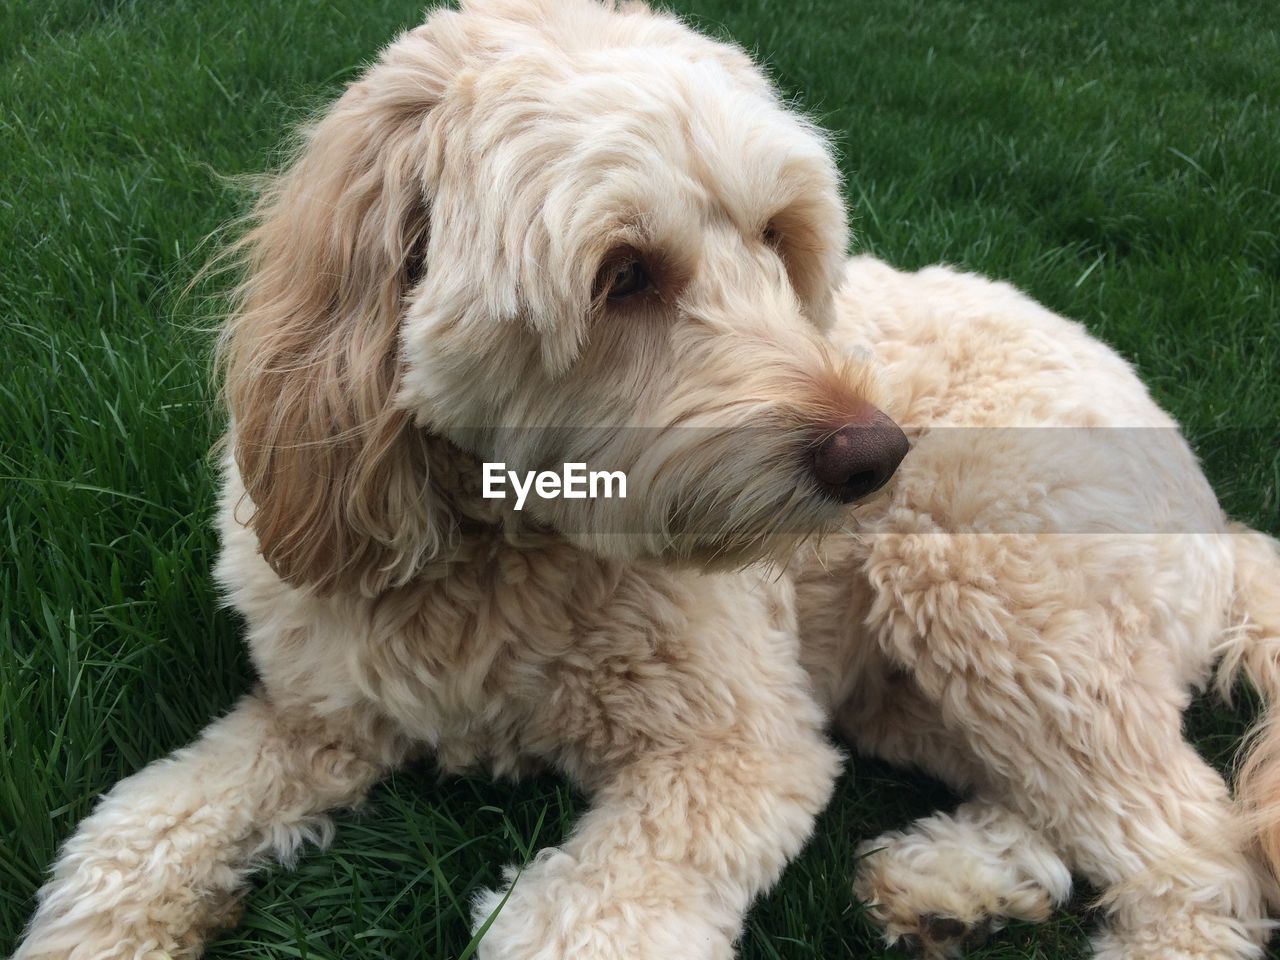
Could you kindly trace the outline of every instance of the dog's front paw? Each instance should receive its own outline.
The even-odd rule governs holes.
[[[479,960],[721,960],[732,960],[738,917],[722,905],[717,908],[697,883],[672,867],[658,863],[620,873],[598,865],[588,865],[559,850],[545,850],[520,874],[508,871],[508,892],[486,891],[475,903],[474,918],[478,929],[488,924],[476,954]]]
[[[1009,919],[1045,920],[1056,903],[1065,899],[1070,889],[1070,876],[1064,865],[1037,839],[997,807],[986,810],[969,805],[957,817],[937,816],[916,823],[909,832],[891,832],[859,846],[860,863],[854,885],[855,895],[866,904],[871,917],[882,927],[887,942],[899,944],[925,957],[953,957],[982,944],[990,934],[1003,928]]]

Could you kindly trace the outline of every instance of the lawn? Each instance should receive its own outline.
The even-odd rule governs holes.
[[[246,203],[231,177],[267,168],[289,127],[337,90],[379,46],[421,17],[417,0],[321,4],[290,0],[172,0],[166,3],[16,0],[0,9],[0,349],[5,416],[0,423],[0,513],[4,542],[0,636],[0,955],[12,947],[55,848],[112,782],[187,741],[252,682],[233,618],[219,609],[208,576],[216,544],[209,528],[214,489],[206,453],[220,426],[207,375],[213,302],[175,297],[207,254],[201,240]],[[1274,533],[1280,522],[1280,20],[1266,2],[1113,0],[1060,4],[1007,0],[690,0],[677,6],[710,31],[733,36],[767,62],[782,88],[838,135],[857,247],[909,267],[943,260],[1014,281],[1055,309],[1080,319],[1134,361],[1161,401],[1183,421],[1227,509]],[[554,778],[515,785],[439,777],[427,766],[396,776],[358,814],[342,816],[334,845],[258,878],[239,928],[211,949],[212,958],[457,958],[468,946],[467,898],[531,849],[562,836],[582,801]],[[748,920],[743,958],[874,957],[885,953],[848,893],[854,841],[950,801],[935,785],[863,762],[846,776],[811,845]],[[989,958],[1082,957],[1093,921],[1084,895],[1075,910],[1037,928],[1018,926],[975,955]],[[1191,727],[1205,752],[1225,763],[1246,718],[1199,703]]]

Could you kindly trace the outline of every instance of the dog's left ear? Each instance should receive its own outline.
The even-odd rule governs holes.
[[[432,116],[457,64],[445,51],[466,42],[454,13],[440,12],[425,26],[401,37],[305,134],[295,160],[264,189],[237,250],[245,270],[237,305],[220,342],[234,456],[253,509],[246,522],[255,532],[263,556],[284,580],[328,593],[341,589],[371,595],[405,583],[449,542],[454,530],[451,513],[431,485],[427,470],[429,438],[395,402],[401,373],[398,340],[405,299],[419,270],[429,228],[428,201],[438,149]]]

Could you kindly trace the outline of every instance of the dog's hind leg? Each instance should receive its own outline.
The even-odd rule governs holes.
[[[198,956],[209,933],[233,922],[247,873],[267,857],[290,859],[303,841],[325,841],[330,828],[323,811],[356,803],[401,755],[401,745],[375,721],[346,715],[325,720],[311,714],[278,709],[261,693],[245,697],[230,714],[210,725],[194,744],[151,764],[110,791],[64,846],[39,899],[38,910],[12,960],[155,960]]]
[[[885,599],[875,633],[887,656],[909,672],[948,728],[960,734],[988,773],[986,793],[1019,815],[1068,865],[1098,889],[1110,918],[1095,943],[1098,956],[1112,960],[1239,960],[1261,956],[1265,931],[1262,886],[1245,852],[1248,838],[1234,812],[1225,782],[1182,737],[1182,716],[1188,697],[1177,659],[1146,633],[1153,623],[1145,611],[1125,602],[1119,573],[1107,603],[1050,606],[1043,598],[1065,570],[1081,568],[1105,540],[955,537],[946,539],[903,536],[878,538],[869,570]],[[959,585],[950,572],[982,569],[984,576]]]
[[[860,844],[854,889],[891,944],[900,942],[927,956],[953,956],[984,941],[988,935],[1003,928],[1009,919],[1040,921],[1069,896],[1072,876],[1058,854],[1022,817],[998,803],[978,799],[962,804],[955,812],[922,818],[903,831],[891,831]],[[962,794],[982,793],[989,787],[986,774],[961,734],[944,725],[939,708],[922,694],[911,675],[890,665],[878,650],[862,647],[852,676],[845,678],[846,696],[834,709],[836,729],[862,753],[927,772]]]
[[[952,814],[939,814],[919,820],[906,831],[892,831],[860,845],[855,893],[865,904],[891,944],[901,941],[928,956],[947,956],[978,945],[1010,919],[1037,921],[1047,919],[1053,907],[1065,901],[1071,889],[1071,874],[1057,854],[1020,816],[998,804],[977,800],[963,804]]]
[[[918,769],[940,780],[958,794],[968,794],[980,789],[985,782],[985,771],[959,733],[946,727],[936,705],[924,697],[909,674],[891,665],[877,651],[862,658],[857,677],[848,695],[833,708],[833,724],[837,733],[852,744],[860,755],[876,757],[897,766]]]
[[[892,940],[908,935],[933,955],[949,954],[964,946],[975,930],[999,928],[1001,917],[1042,920],[1050,904],[1064,900],[1069,888],[1062,880],[1068,868],[1082,875],[1099,890],[1110,919],[1095,942],[1096,956],[1110,960],[1239,960],[1261,956],[1264,908],[1259,882],[1244,852],[1247,844],[1223,781],[1182,738],[1177,718],[1119,717],[1104,710],[1086,720],[1077,715],[1068,744],[1059,737],[1050,705],[1042,705],[1041,723],[1011,725],[1007,714],[996,723],[994,703],[980,705],[947,685],[948,715],[967,728],[976,750],[1001,774],[987,789],[1000,802],[963,804],[954,816],[929,817],[902,834],[889,834],[864,844],[855,889]],[[1141,693],[1117,694],[1131,704]]]

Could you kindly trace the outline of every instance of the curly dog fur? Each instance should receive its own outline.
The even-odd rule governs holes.
[[[485,764],[501,775],[546,765],[574,779],[593,803],[566,841],[475,902],[482,960],[720,960],[731,957],[747,908],[805,842],[842,763],[824,731],[831,722],[860,750],[930,770],[970,797],[961,808],[868,843],[855,886],[889,937],[947,954],[1012,918],[1043,919],[1080,874],[1101,891],[1110,916],[1096,944],[1101,957],[1260,957],[1280,786],[1274,733],[1259,740],[1241,805],[1181,736],[1181,713],[1223,653],[1222,688],[1242,669],[1267,696],[1280,694],[1280,560],[1269,538],[1227,525],[1189,449],[1125,363],[1073,325],[1005,286],[937,267],[911,276],[864,257],[847,264],[837,171],[824,136],[785,107],[743,52],[642,7],[575,0],[473,0],[400,37],[303,136],[292,163],[268,183],[233,255],[244,274],[220,347],[229,416],[217,580],[243,618],[260,686],[193,744],[117,785],[65,845],[16,958],[191,958],[234,914],[252,868],[328,838],[327,810],[357,803],[378,779],[425,745],[445,770]],[[525,514],[479,494],[481,461],[529,466],[588,459],[629,473],[627,501],[540,500]],[[853,424],[872,435],[878,477],[894,469],[897,429],[914,444],[887,493],[849,510],[816,467],[816,451]],[[1106,427],[1149,431],[1161,444],[1080,443]]]
[[[1100,892],[1109,917],[1094,946],[1106,958],[1261,957],[1275,840],[1274,728],[1264,729],[1234,806],[1225,782],[1182,737],[1182,717],[1193,691],[1216,681],[1226,695],[1241,671],[1270,699],[1280,695],[1280,553],[1271,538],[1227,522],[1184,439],[1126,363],[1077,324],[1055,315],[1007,285],[937,267],[906,275],[867,257],[851,261],[838,297],[834,340],[844,349],[874,356],[894,415],[914,439],[888,497],[862,508],[855,535],[825,540],[798,572],[803,653],[839,728],[860,750],[930,771],[971,799],[956,812],[865,843],[856,888],[892,941],[907,938],[934,955],[957,953],[974,933],[1001,926],[1007,918],[1040,919],[1069,893],[1068,873],[1081,875]]]

